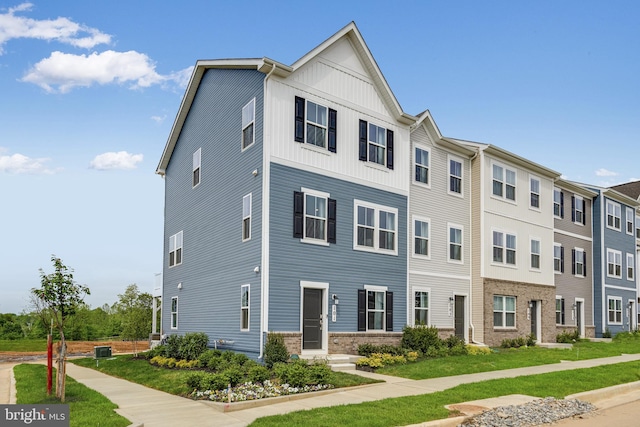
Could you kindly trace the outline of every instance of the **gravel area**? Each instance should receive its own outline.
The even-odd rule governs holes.
[[[596,409],[593,405],[587,402],[576,400],[559,400],[548,396],[547,398],[533,401],[527,404],[498,407],[484,412],[471,418],[458,426],[461,427],[513,427],[536,426],[544,424],[552,423],[559,420],[586,413]]]

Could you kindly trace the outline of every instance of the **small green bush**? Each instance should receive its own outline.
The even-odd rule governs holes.
[[[485,347],[474,345],[467,345],[467,354],[470,355],[476,356],[477,355],[484,355],[491,354],[491,349],[487,347]]]
[[[257,364],[249,369],[247,373],[247,380],[256,383],[263,383],[270,378],[270,373],[268,369],[261,365]]]
[[[235,386],[244,380],[245,374],[243,370],[240,366],[234,364],[229,366],[223,371],[220,373],[227,378],[231,386]]]
[[[419,351],[423,354],[428,355],[431,348],[431,354],[435,353],[433,349],[438,350],[444,346],[443,341],[439,338],[438,329],[434,326],[424,326],[420,325],[415,327],[407,326],[403,327],[403,334],[401,344],[402,348]]]
[[[242,366],[249,361],[250,361],[249,357],[246,354],[242,353],[235,353],[233,356],[232,362],[237,365]]]
[[[325,363],[316,363],[309,365],[307,371],[307,384],[331,384],[333,379],[333,372],[329,366]]]
[[[206,372],[202,371],[193,371],[188,374],[186,378],[186,383],[188,387],[192,390],[197,389],[199,389],[201,383],[203,379],[206,375],[208,375]]]
[[[602,335],[603,338],[611,338],[612,336],[612,335],[611,331],[607,328],[606,328]]]
[[[366,343],[358,346],[358,351],[357,349],[359,355],[368,357],[372,354],[377,353],[383,353],[395,355],[404,355],[406,349],[398,346],[388,345],[377,345]]]
[[[208,341],[208,337],[205,333],[199,332],[193,333],[186,333],[180,342],[178,348],[180,359],[193,360],[197,360],[199,356],[207,350]]]
[[[203,377],[201,381],[199,386],[199,390],[203,391],[208,390],[223,390],[227,388],[230,382],[229,378],[225,375],[221,373],[206,373]]]
[[[556,342],[559,343],[571,343],[578,342],[580,339],[579,331],[576,329],[572,331],[571,332],[567,331],[562,332],[556,336]]]
[[[180,359],[180,348],[182,341],[182,336],[175,334],[167,336],[166,343],[163,347],[164,352],[163,356],[169,358]]]
[[[281,334],[275,333],[269,333],[265,344],[264,357],[264,362],[268,369],[273,367],[275,363],[283,362],[287,362],[290,356],[284,343],[284,338]]]

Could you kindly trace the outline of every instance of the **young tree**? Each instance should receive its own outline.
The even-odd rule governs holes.
[[[151,332],[152,320],[152,302],[153,298],[151,294],[147,293],[141,293],[136,284],[131,284],[126,289],[124,294],[118,294],[119,300],[116,304],[117,310],[122,317],[122,338],[133,341],[134,347],[134,355],[137,356],[137,341],[148,338]]]
[[[32,288],[32,293],[35,304],[35,309],[41,313],[46,311],[53,321],[53,325],[58,331],[60,338],[60,343],[58,349],[56,383],[56,396],[64,403],[65,397],[66,359],[67,349],[64,332],[65,322],[74,314],[86,295],[90,294],[89,288],[74,282],[73,277],[73,271],[63,264],[60,258],[52,255],[51,261],[54,267],[54,272],[48,275],[40,268],[41,288]]]

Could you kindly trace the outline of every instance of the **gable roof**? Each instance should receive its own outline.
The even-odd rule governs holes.
[[[476,150],[452,139],[443,137],[432,116],[429,110],[426,110],[418,115],[418,120],[411,128],[412,131],[421,126],[424,127],[425,131],[432,137],[435,144],[442,147],[456,152],[469,158],[478,152]]]
[[[634,181],[623,184],[612,186],[610,188],[626,195],[639,201],[640,201],[640,180]]]

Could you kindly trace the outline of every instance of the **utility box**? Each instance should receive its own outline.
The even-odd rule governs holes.
[[[112,357],[112,351],[111,346],[94,346],[94,356],[96,359],[103,358],[108,358]]]

